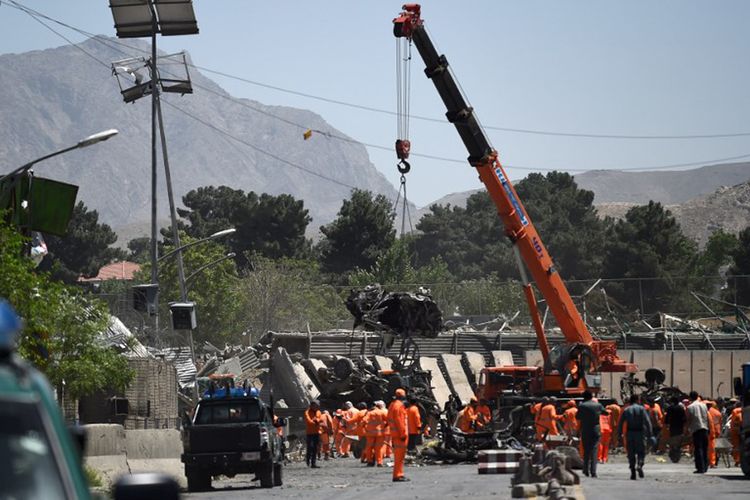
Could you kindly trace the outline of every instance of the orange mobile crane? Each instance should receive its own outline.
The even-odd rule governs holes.
[[[601,387],[601,372],[636,372],[636,366],[617,358],[615,341],[594,340],[588,330],[540,237],[499,161],[497,152],[491,145],[451,72],[446,57],[438,54],[423,25],[418,4],[406,4],[398,17],[393,20],[394,36],[404,38],[415,45],[426,66],[425,74],[434,84],[447,109],[446,117],[456,128],[469,153],[468,161],[477,171],[492,199],[504,224],[506,235],[512,243],[533,323],[544,362],[544,367],[500,367],[483,369],[477,396],[491,400],[506,396],[503,406],[545,395],[553,395],[574,399],[587,389],[597,394]],[[534,292],[524,267],[524,263],[545,300],[565,338],[565,343],[550,349],[545,334]]]

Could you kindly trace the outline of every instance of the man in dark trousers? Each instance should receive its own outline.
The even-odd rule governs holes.
[[[312,400],[308,408],[304,413],[304,417],[306,428],[306,465],[312,468],[318,468],[316,462],[320,440],[319,435],[320,425],[322,419],[318,400]]]
[[[583,450],[583,472],[586,476],[597,477],[597,452],[599,441],[601,436],[600,423],[600,416],[605,410],[603,406],[598,402],[593,400],[592,392],[586,390],[583,394],[583,402],[578,406],[578,410],[575,417],[580,423],[579,427]]]
[[[689,395],[691,402],[687,409],[687,420],[688,432],[692,435],[694,451],[694,458],[696,469],[693,473],[705,473],[708,469],[708,436],[709,430],[708,411],[706,406],[700,399],[696,391],[691,391]]]
[[[681,454],[684,430],[686,422],[686,408],[682,405],[677,397],[672,397],[669,402],[670,403],[665,414],[664,422],[668,430],[668,436],[669,456],[674,462],[678,461]]]
[[[640,403],[640,396],[635,394],[630,397],[630,405],[623,412],[620,418],[617,429],[617,435],[622,437],[623,426],[627,425],[625,440],[627,446],[627,450],[629,465],[631,472],[630,480],[636,480],[636,471],[639,477],[644,478],[643,466],[645,459],[645,439],[652,437],[652,429],[650,416],[647,411]]]

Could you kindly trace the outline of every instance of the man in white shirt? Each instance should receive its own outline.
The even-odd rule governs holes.
[[[708,469],[708,431],[709,427],[708,420],[708,411],[706,406],[700,399],[696,391],[691,391],[689,395],[691,402],[687,409],[687,422],[688,430],[692,435],[694,450],[694,457],[696,469],[693,473],[705,473]]]

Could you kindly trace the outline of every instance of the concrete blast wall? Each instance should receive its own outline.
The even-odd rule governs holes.
[[[441,409],[442,409],[449,398],[451,391],[446,381],[443,376],[436,359],[427,357],[420,357],[419,362],[420,369],[431,372],[431,383],[433,396]]]
[[[453,394],[459,398],[463,404],[468,404],[470,400],[474,395],[473,391],[466,376],[462,363],[461,355],[449,354],[440,354],[439,361],[443,368],[446,375],[448,384],[451,389]]]

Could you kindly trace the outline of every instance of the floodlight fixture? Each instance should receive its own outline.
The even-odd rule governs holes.
[[[149,76],[152,72],[150,65],[150,61],[143,57],[135,57],[114,61],[111,65],[112,73],[116,78],[123,98],[126,103],[133,102],[138,99],[152,93],[152,80]]]
[[[191,0],[109,0],[113,16],[117,35],[120,38],[130,38],[149,37],[159,33],[166,36],[197,34],[199,32]]]

